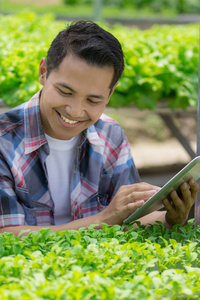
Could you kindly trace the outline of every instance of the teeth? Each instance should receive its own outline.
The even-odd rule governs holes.
[[[68,119],[62,115],[61,116],[61,117],[65,122],[71,124],[75,124],[79,122],[77,121],[73,121]]]

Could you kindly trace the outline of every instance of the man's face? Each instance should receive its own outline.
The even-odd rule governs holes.
[[[114,89],[111,92],[109,86],[113,77],[114,68],[110,67],[100,67],[89,65],[83,60],[73,55],[67,55],[64,59],[57,70],[53,70],[46,79],[46,60],[43,58],[40,64],[39,73],[39,80],[43,87],[40,99],[40,109],[42,122],[45,133],[52,137],[57,139],[68,140],[72,138],[80,133],[98,120],[105,108]]]

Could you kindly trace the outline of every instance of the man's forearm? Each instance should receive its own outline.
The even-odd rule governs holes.
[[[156,224],[156,221],[159,221],[164,224],[165,228],[170,228],[171,230],[172,226],[171,225],[167,223],[165,216],[166,216],[166,211],[155,211],[151,213],[142,217],[136,221],[140,221],[142,225],[150,226],[148,225],[152,224],[150,225]],[[134,223],[133,227],[137,227],[136,223],[135,225]]]
[[[101,222],[97,213],[97,215],[91,216],[81,219],[76,220],[68,223],[59,225],[43,226],[31,226],[27,225],[19,226],[11,226],[0,228],[0,233],[8,232],[12,232],[15,234],[14,235],[18,236],[21,230],[25,230],[29,229],[31,230],[27,232],[25,232],[21,235],[28,235],[30,231],[39,231],[41,229],[45,228],[49,228],[54,231],[74,230],[77,230],[82,227],[87,227],[92,224],[97,224],[96,228],[98,229],[101,228]]]
[[[28,231],[23,233],[22,235],[28,235],[31,230],[32,231],[38,231],[41,229],[45,228],[49,228],[54,231],[75,230],[77,230],[82,227],[87,227],[92,224],[97,224],[96,229],[98,229],[102,228],[101,223],[103,222],[100,217],[102,214],[102,212],[99,214],[84,218],[80,219],[64,224],[59,225],[43,226],[31,226],[27,225],[19,226],[13,226],[5,227],[0,229],[0,233],[7,232],[12,232],[17,236],[19,235],[20,231],[29,229],[30,231]],[[143,217],[136,221],[140,221],[142,225],[144,225],[148,226],[151,224],[156,224],[156,221],[159,221],[163,223],[166,228],[172,228],[172,226],[167,223],[165,218],[166,212],[167,211],[156,211]],[[134,223],[133,227],[137,227],[136,223],[135,225]]]

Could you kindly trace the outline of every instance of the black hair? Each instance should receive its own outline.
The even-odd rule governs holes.
[[[121,45],[119,42],[112,34],[105,30],[95,23],[91,21],[77,21],[79,22],[73,23],[59,33],[52,42],[47,54],[47,78],[51,71],[59,68],[59,66],[65,57],[69,54],[73,54],[80,58],[84,60],[89,64],[99,66],[99,67],[112,66],[114,69],[114,73],[112,81],[109,88],[111,88],[115,85],[121,76],[124,69],[124,57]]]

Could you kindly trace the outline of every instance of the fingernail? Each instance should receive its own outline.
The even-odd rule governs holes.
[[[183,183],[183,188],[185,189],[190,188],[189,184],[187,183]]]

